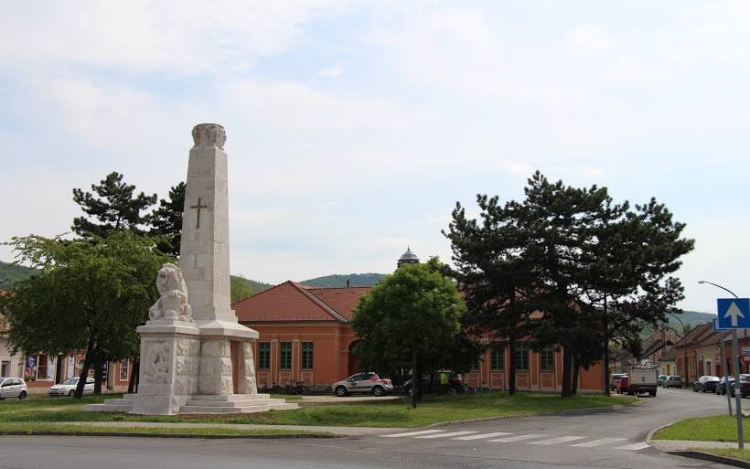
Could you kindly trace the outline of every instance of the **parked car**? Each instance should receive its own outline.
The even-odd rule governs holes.
[[[376,396],[380,396],[393,392],[393,386],[390,379],[382,379],[376,373],[370,372],[368,373],[360,373],[353,375],[346,379],[333,384],[332,388],[337,396],[342,397],[356,393],[371,393]]]
[[[693,384],[693,392],[716,392],[716,387],[720,380],[718,377],[714,376],[705,375],[698,378]]]
[[[683,384],[681,377],[676,375],[670,375],[666,380],[663,385],[666,388],[680,388],[684,385]]]
[[[750,374],[740,374],[740,384],[741,388],[740,395],[743,398],[750,395]],[[734,397],[736,392],[736,385],[734,381],[730,385],[731,389],[730,390],[732,398]]]
[[[422,393],[436,393],[441,392],[440,376],[442,372],[448,375],[449,388],[451,392],[460,393],[466,392],[468,389],[459,373],[448,371],[439,371],[432,374],[428,373],[423,374],[422,379]],[[413,380],[410,379],[405,382],[403,386],[403,390],[404,394],[411,395],[413,391]]]
[[[617,392],[619,394],[628,393],[628,374],[627,376],[626,374],[621,376],[618,383]]]
[[[0,377],[0,399],[11,398],[25,399],[28,395],[28,389],[24,380],[20,378]]]
[[[616,374],[612,374],[610,381],[610,391],[617,391],[621,378],[628,375],[622,373],[618,373]]]
[[[658,386],[662,387],[664,386],[664,382],[667,380],[668,376],[669,375],[659,375],[658,380]]]
[[[717,395],[726,395],[726,391],[725,378],[721,377],[719,382],[716,387],[715,391]],[[734,378],[729,376],[728,380],[731,388],[734,382]]]
[[[50,397],[61,396],[73,396],[79,381],[79,377],[72,377],[65,380],[61,383],[53,386],[48,390],[48,394]],[[94,390],[94,385],[95,381],[94,378],[87,377],[83,392],[85,394],[92,394]]]

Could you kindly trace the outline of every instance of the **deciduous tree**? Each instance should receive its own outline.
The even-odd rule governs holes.
[[[460,321],[465,311],[465,307],[454,282],[426,264],[406,264],[387,276],[360,299],[352,320],[353,330],[364,340],[355,351],[364,364],[380,369],[393,369],[411,367],[414,379],[419,382],[418,371],[425,360],[447,344],[452,344],[460,331]],[[412,407],[417,406],[417,391],[412,395]]]
[[[148,310],[158,297],[155,285],[155,278],[161,265],[171,259],[155,250],[153,240],[122,231],[106,238],[80,239],[70,241],[33,236],[13,239],[9,244],[16,252],[18,260],[38,269],[39,273],[17,283],[14,293],[3,298],[3,310],[10,324],[10,344],[14,350],[33,353],[42,350],[48,353],[67,353],[71,350],[87,350],[76,396],[81,398],[86,376],[91,365],[107,359],[125,359],[137,353],[139,344],[135,328],[147,320]],[[96,393],[100,392],[101,372],[97,370]]]

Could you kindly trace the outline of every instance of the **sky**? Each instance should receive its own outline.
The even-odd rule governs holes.
[[[574,186],[605,185],[616,201],[645,202],[654,197],[671,210],[697,244],[678,273],[685,286],[684,309],[713,312],[723,291],[696,283],[703,278],[750,297],[750,223],[748,215],[750,172],[750,2],[744,1],[461,1],[347,1],[343,0],[106,2],[57,0],[45,2],[3,2],[0,29],[0,240],[31,234],[53,236],[67,232],[81,209],[72,201],[72,188],[88,188],[116,170],[140,190],[166,197],[170,187],[185,179],[193,125],[204,122],[222,123],[228,133],[231,273],[266,282],[298,281],[335,273],[391,272],[408,245],[422,260],[434,255],[450,261],[450,245],[442,234],[457,200],[476,216],[475,194],[499,195],[501,200],[520,199],[527,179],[535,170]],[[11,249],[0,245],[0,260],[13,261]]]

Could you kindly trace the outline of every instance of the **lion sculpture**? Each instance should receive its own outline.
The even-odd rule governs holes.
[[[152,320],[169,319],[193,323],[192,312],[191,308],[188,302],[188,293],[186,283],[179,268],[175,264],[169,263],[165,263],[159,271],[156,281],[157,289],[161,296],[153,306],[149,310],[149,317]]]

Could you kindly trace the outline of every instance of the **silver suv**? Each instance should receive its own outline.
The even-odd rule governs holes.
[[[381,379],[376,373],[370,372],[368,373],[359,373],[351,376],[345,380],[333,384],[332,388],[337,396],[342,397],[355,393],[371,393],[376,396],[381,396],[393,391],[393,385],[389,379]]]
[[[24,380],[20,378],[16,378],[0,377],[0,399],[10,398],[9,397],[21,399],[25,399],[28,395],[28,389]]]

